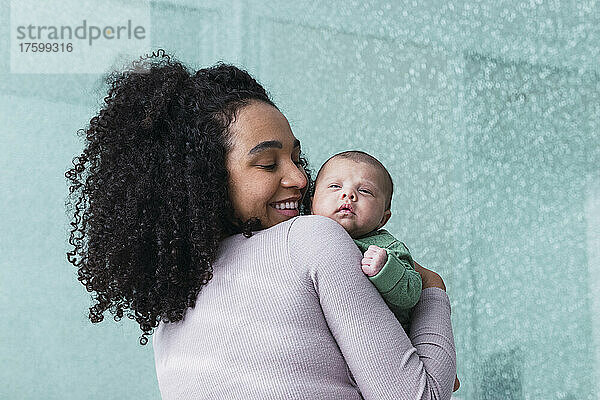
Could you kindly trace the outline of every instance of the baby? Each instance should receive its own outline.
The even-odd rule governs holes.
[[[347,151],[333,156],[323,164],[317,175],[314,195],[312,199],[312,213],[328,217],[341,224],[354,240],[363,253],[362,269],[381,294],[383,298],[407,333],[409,328],[410,310],[418,302],[422,289],[422,283],[420,275],[415,269],[414,263],[407,247],[382,228],[387,222],[392,214],[390,209],[393,186],[392,180],[387,170],[377,159],[363,152],[357,151]]]
[[[384,300],[408,334],[411,310],[419,300],[422,289],[422,280],[407,247],[382,228],[391,216],[391,201],[393,190],[392,178],[385,167],[375,158],[361,151],[346,151],[330,157],[323,165],[319,171],[316,178],[314,195],[312,199],[312,213],[333,219],[345,228],[363,253],[362,266],[363,271],[381,294]],[[458,390],[459,382],[456,377],[454,390]]]

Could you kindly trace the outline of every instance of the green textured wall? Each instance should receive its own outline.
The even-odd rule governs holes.
[[[289,120],[315,169],[332,153],[356,147],[379,157],[388,167],[397,185],[389,228],[408,245],[417,260],[444,276],[451,302],[461,388],[454,396],[458,399],[596,399],[600,390],[600,201],[600,4],[596,1],[497,1],[401,2],[367,1],[321,2],[299,1],[274,5],[267,1],[197,2],[180,0],[150,2],[152,48],[162,47],[193,68],[223,60],[243,66],[264,84]],[[138,327],[129,320],[92,325],[86,318],[90,299],[66,259],[68,222],[63,205],[68,189],[63,174],[83,145],[74,133],[89,121],[105,92],[98,74],[18,74],[9,72],[10,2],[1,0],[0,49],[5,57],[0,60],[0,254],[1,346],[0,399],[159,399],[151,346],[138,346]]]

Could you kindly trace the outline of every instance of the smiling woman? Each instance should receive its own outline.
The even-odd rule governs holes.
[[[227,158],[227,166],[229,174],[230,197],[238,218],[244,221],[253,218],[260,220],[263,228],[268,228],[299,214],[298,205],[307,188],[308,178],[300,160],[300,143],[293,135],[287,120],[275,107],[260,101],[253,101],[248,105],[240,110],[235,121],[231,124],[232,146]]]

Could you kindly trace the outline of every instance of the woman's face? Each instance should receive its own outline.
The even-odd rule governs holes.
[[[244,221],[254,217],[259,218],[265,229],[298,215],[298,205],[307,187],[307,175],[299,163],[300,143],[294,136],[287,120],[276,108],[263,102],[254,100],[239,110],[236,119],[230,126],[232,146],[227,156],[226,164],[229,174],[229,195],[234,208],[235,216]]]

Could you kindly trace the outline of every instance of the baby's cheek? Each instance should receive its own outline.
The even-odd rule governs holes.
[[[319,215],[332,218],[334,215],[334,213],[329,212],[326,206],[324,206],[322,202],[318,201],[317,202],[313,202],[312,207],[311,213],[315,215]]]
[[[316,215],[324,215],[322,214],[320,198],[318,196],[314,196],[316,197],[313,197],[311,207],[311,214]]]

